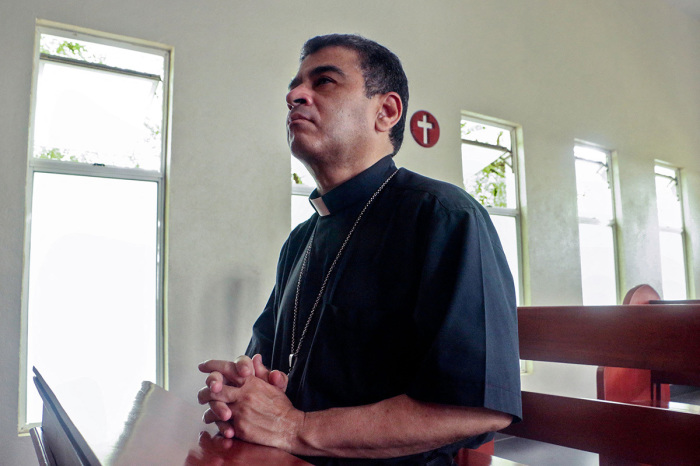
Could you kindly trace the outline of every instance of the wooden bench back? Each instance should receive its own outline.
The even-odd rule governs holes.
[[[518,311],[520,351],[520,359],[529,360],[623,367],[680,372],[700,373],[700,304],[645,305],[533,307],[520,307]]]

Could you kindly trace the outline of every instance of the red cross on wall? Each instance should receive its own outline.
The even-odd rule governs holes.
[[[435,145],[438,141],[440,133],[439,125],[436,118],[430,113],[422,110],[414,113],[410,120],[410,130],[416,142],[423,147],[429,148]]]

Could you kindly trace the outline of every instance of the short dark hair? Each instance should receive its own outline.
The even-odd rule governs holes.
[[[390,92],[397,92],[400,98],[404,108],[400,119],[390,132],[390,139],[394,152],[390,155],[395,155],[400,149],[403,139],[409,95],[407,78],[400,61],[396,55],[385,47],[373,41],[356,34],[330,34],[311,38],[304,45],[301,52],[300,61],[324,48],[335,46],[347,48],[357,52],[365,83],[366,96],[370,98],[375,95]]]

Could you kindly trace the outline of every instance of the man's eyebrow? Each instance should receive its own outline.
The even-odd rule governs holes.
[[[309,71],[309,76],[312,77],[328,72],[333,72],[338,74],[343,77],[345,77],[345,73],[338,67],[334,65],[321,65]],[[289,90],[290,90],[299,85],[302,79],[298,74],[289,84]]]

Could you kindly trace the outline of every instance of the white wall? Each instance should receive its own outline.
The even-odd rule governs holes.
[[[196,371],[196,363],[209,357],[232,358],[245,349],[251,326],[272,287],[277,254],[289,228],[289,153],[284,139],[285,88],[296,71],[299,47],[309,36],[330,32],[359,32],[388,46],[402,58],[411,84],[410,113],[423,108],[434,113],[441,124],[441,140],[433,149],[422,149],[408,137],[397,163],[438,178],[460,184],[459,115],[466,110],[515,122],[523,126],[526,182],[526,204],[531,304],[579,304],[581,299],[572,150],[575,137],[617,150],[620,171],[622,246],[625,289],[644,281],[660,289],[658,237],[652,163],[656,157],[686,169],[688,211],[693,251],[700,251],[700,183],[700,85],[700,24],[658,0],[546,0],[382,1],[209,1],[74,0],[68,3],[48,0],[1,1],[0,6],[0,41],[4,44],[0,67],[0,385],[0,463],[31,464],[35,461],[29,438],[16,438],[19,337],[28,115],[35,19],[40,18],[175,46],[168,238],[168,310],[170,390],[192,400],[203,379]],[[595,396],[591,370],[556,369],[546,364],[524,380],[525,388]],[[696,288],[700,277],[700,256],[693,260]]]

